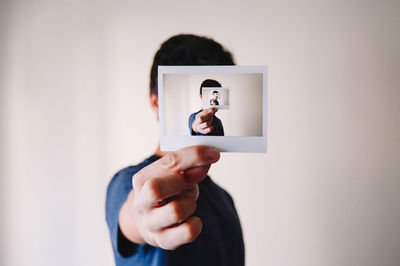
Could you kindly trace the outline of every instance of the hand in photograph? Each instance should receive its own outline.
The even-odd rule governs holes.
[[[195,133],[206,134],[207,134],[213,131],[213,126],[212,126],[215,113],[219,110],[216,108],[209,108],[203,110],[197,114],[195,115],[195,119],[192,125],[192,129]]]

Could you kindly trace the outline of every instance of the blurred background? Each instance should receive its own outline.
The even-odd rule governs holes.
[[[400,2],[396,0],[280,1],[209,1],[47,0],[0,0],[0,7],[0,155],[1,235],[0,264],[8,266],[110,265],[114,263],[105,216],[105,193],[108,182],[118,169],[141,161],[153,153],[158,141],[158,124],[148,102],[149,73],[153,55],[163,41],[176,33],[193,33],[212,37],[233,52],[238,65],[269,65],[268,154],[223,154],[221,161],[211,169],[211,177],[232,194],[241,219],[245,240],[247,265],[304,266],[396,266],[400,260],[400,64]]]

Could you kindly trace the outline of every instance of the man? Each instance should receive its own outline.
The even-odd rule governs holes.
[[[240,223],[232,199],[228,193],[212,181],[207,175],[210,166],[219,160],[220,155],[218,150],[207,146],[190,146],[174,152],[165,153],[158,148],[154,155],[135,166],[128,167],[118,172],[111,181],[107,189],[106,216],[111,238],[115,259],[117,265],[170,265],[235,266],[244,264],[244,247]],[[150,90],[150,104],[157,115],[158,113],[157,80],[157,65],[234,65],[232,57],[221,45],[210,39],[192,35],[177,35],[163,43],[155,56],[151,71]]]
[[[203,135],[212,136],[224,136],[224,131],[223,126],[221,120],[214,114],[219,110],[216,108],[209,108],[207,109],[202,109],[190,115],[189,120],[189,130],[191,135],[200,136],[205,136]],[[200,99],[202,99],[203,88],[212,87],[221,87],[220,83],[214,80],[210,79],[205,79],[202,83],[200,87]],[[213,96],[215,92],[218,94],[218,91],[213,91]],[[209,103],[211,104],[212,98]]]
[[[219,105],[218,98],[218,91],[213,91],[212,94],[212,98],[210,100],[210,105]]]

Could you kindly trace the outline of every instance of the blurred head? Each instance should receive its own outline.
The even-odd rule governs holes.
[[[218,99],[218,91],[213,91],[212,96],[214,97],[212,98]]]
[[[230,52],[228,51],[217,42],[210,38],[188,34],[180,34],[172,37],[162,43],[160,49],[156,52],[151,69],[150,80],[150,98],[152,107],[158,112],[158,66],[161,65],[234,65],[234,61]],[[200,89],[200,95],[201,93],[201,87]]]

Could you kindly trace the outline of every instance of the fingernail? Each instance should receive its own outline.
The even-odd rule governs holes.
[[[219,158],[220,156],[220,152],[216,149],[212,148],[208,150],[208,155],[211,160],[215,160]]]

